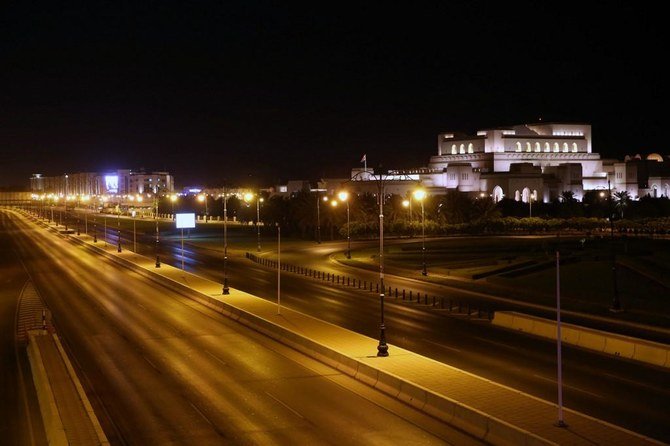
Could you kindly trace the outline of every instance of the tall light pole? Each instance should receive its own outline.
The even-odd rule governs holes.
[[[120,219],[121,209],[120,200],[119,202],[117,212],[117,252],[122,252],[121,241]]]
[[[257,251],[259,252],[261,251],[260,230],[260,203],[264,201],[264,199],[258,195],[249,192],[244,195],[245,202],[250,203],[252,199],[256,196],[256,200],[257,216],[256,220],[257,240]]]
[[[205,213],[204,220],[206,224],[208,220],[208,198],[206,193],[205,193],[203,194],[198,195],[198,201],[202,202],[200,203],[204,202],[205,206]]]
[[[608,179],[608,188],[609,202],[610,214],[611,254],[611,265],[613,284],[613,299],[610,311],[615,312],[621,311],[621,306],[618,293],[616,262],[616,255],[614,239],[614,209],[610,182]]]
[[[156,257],[155,266],[156,268],[160,268],[161,266],[159,254],[159,228],[158,217],[159,205],[158,196],[158,192],[156,189],[155,194],[155,249],[155,253]]]
[[[376,174],[371,170],[366,170],[353,176],[350,181],[373,181],[377,184],[378,194],[377,194],[379,209],[379,273],[380,321],[380,336],[379,343],[377,347],[377,356],[384,357],[388,356],[388,346],[386,342],[385,331],[384,306],[385,293],[384,274],[384,229],[383,225],[384,221],[383,207],[384,203],[385,187],[387,181],[396,180],[399,175],[392,175]],[[409,180],[415,181],[409,177],[405,177]]]
[[[321,234],[320,215],[320,202],[321,198],[319,194],[319,190],[317,187],[316,192],[317,216],[317,244],[321,244]],[[328,198],[324,196],[323,199],[324,201],[328,201]]]
[[[416,199],[421,203],[422,229],[422,275],[427,276],[426,258],[425,235],[425,220],[424,205],[424,201],[426,194],[425,190],[421,189],[417,189],[413,194]]]
[[[346,258],[349,259],[351,258],[351,249],[350,226],[350,210],[349,197],[349,193],[345,191],[341,191],[338,195],[340,201],[346,202],[347,208],[347,247]]]
[[[224,210],[223,208],[224,226],[224,252],[223,273],[224,277],[223,286],[223,294],[228,296],[229,292],[227,270],[227,221],[227,196],[224,187],[223,194],[223,202]]]
[[[172,219],[175,220],[174,205],[174,204],[177,200],[177,195],[173,194],[170,197],[171,207]]]

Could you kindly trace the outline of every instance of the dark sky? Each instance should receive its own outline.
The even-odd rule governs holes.
[[[312,7],[281,2],[86,2],[78,6],[20,1],[1,10],[0,69],[0,186],[26,185],[30,173],[58,174],[121,168],[165,169],[173,172],[179,185],[198,183],[274,184],[280,180],[346,175],[366,152],[369,165],[395,168],[423,166],[436,151],[436,134],[448,130],[473,131],[479,128],[545,120],[591,122],[594,127],[594,150],[609,158],[629,153],[668,152],[661,122],[667,99],[667,24],[663,14],[638,2],[599,2],[565,3],[549,2],[511,3],[493,8],[486,2],[441,2],[430,8],[419,2],[359,2],[355,4],[312,2]]]

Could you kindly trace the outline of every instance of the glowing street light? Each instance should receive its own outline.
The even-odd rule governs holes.
[[[250,203],[255,195],[256,197],[257,217],[256,221],[257,235],[257,251],[259,252],[261,251],[260,232],[260,204],[265,200],[261,197],[257,196],[253,193],[247,192],[244,196],[245,202]]]
[[[349,197],[349,193],[345,191],[338,192],[338,197],[342,202],[346,202],[347,208],[347,247],[346,258],[349,259],[351,258],[351,253],[350,222],[350,212]]]
[[[171,207],[171,212],[173,220],[176,218],[174,211],[174,204],[177,200],[178,198],[176,194],[172,194],[170,197]]]
[[[422,271],[422,275],[427,276],[426,258],[425,237],[425,220],[424,205],[424,201],[426,194],[425,190],[421,189],[416,189],[413,194],[415,199],[417,199],[421,204],[422,226],[422,264],[423,268]]]
[[[207,194],[199,194],[197,200],[198,198],[198,201],[205,204],[205,223],[207,223],[208,219],[208,203]]]
[[[227,253],[227,201],[228,197],[226,193],[224,187],[223,196],[223,203],[224,209],[223,208],[224,225],[224,253],[223,272],[224,276],[223,289],[223,294],[228,296],[229,292],[228,280],[227,269],[227,262],[228,258]]]

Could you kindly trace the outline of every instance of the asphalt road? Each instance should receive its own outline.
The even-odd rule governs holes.
[[[556,348],[554,342],[518,334],[497,328],[484,321],[474,321],[448,314],[445,310],[436,310],[388,298],[385,313],[388,342],[550,401],[556,401]],[[664,369],[615,358],[563,345],[564,402],[567,407],[670,443],[670,412],[666,409],[670,394],[670,372]],[[372,337],[379,337],[379,297],[374,293],[335,285],[284,272],[282,276],[282,303],[295,309]],[[271,300],[276,299],[276,271],[252,262],[237,253],[229,258],[229,285]],[[375,272],[355,270],[328,262],[327,258],[332,250],[341,248],[342,244],[324,245],[305,251],[284,253],[284,261],[372,280],[377,278]],[[220,253],[187,244],[185,248],[185,268],[222,282],[222,264]],[[177,266],[181,261],[181,250],[177,239],[164,237],[161,254],[164,261]],[[441,286],[420,284],[433,295],[471,296],[469,292]],[[388,282],[395,286],[417,289],[417,281],[389,276]],[[143,248],[148,256],[153,252],[149,242]]]
[[[43,230],[19,223],[20,231],[14,236],[20,253],[38,289],[53,312],[55,325],[75,359],[95,408],[111,440],[117,444],[422,444],[477,444],[462,434],[329,368],[166,289]]]
[[[439,310],[432,309],[388,298],[385,313],[388,342],[550,401],[556,401],[556,348],[554,342],[518,334],[497,328],[483,321],[474,321]],[[666,410],[670,392],[670,374],[668,370],[611,357],[563,345],[564,402],[567,407],[670,443],[670,412]],[[282,304],[374,338],[379,336],[379,297],[375,293],[339,286],[290,273],[282,273]],[[276,271],[249,261],[235,247],[245,243],[254,249],[255,245],[233,233],[230,240],[229,273],[230,286],[272,300],[276,299]],[[345,243],[326,243],[292,250],[284,248],[282,261],[377,282],[378,273],[344,266],[328,260],[331,253],[344,247]],[[185,268],[215,280],[222,281],[222,257],[220,252],[193,246],[187,242],[184,253]],[[419,290],[430,295],[447,296],[457,300],[477,302],[486,300],[484,295],[478,297],[476,292],[392,276],[387,278],[387,284],[395,287]],[[162,261],[179,267],[182,258],[179,237],[164,231],[161,239],[160,252]],[[155,248],[152,234],[138,235],[138,253],[154,256]],[[506,301],[487,303],[493,309],[524,309]],[[264,238],[262,255],[273,256],[276,245]],[[122,243],[126,248],[132,246],[132,233],[122,233]],[[111,244],[116,242],[116,229],[108,229],[108,239]],[[219,231],[220,227],[208,228],[210,233]],[[376,242],[359,242],[363,246]]]

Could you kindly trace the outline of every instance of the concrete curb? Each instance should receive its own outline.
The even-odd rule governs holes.
[[[33,340],[36,335],[34,331],[28,331],[29,339],[27,351],[39,404],[48,444],[52,446],[67,446],[69,443],[67,439],[63,424],[48,377],[37,343]]]
[[[103,430],[86,394],[76,373],[62,345],[58,336],[54,333],[53,337],[57,348],[63,360],[69,374],[74,384],[80,399],[93,426],[99,443],[99,445],[109,445],[110,444]]]
[[[670,368],[670,345],[593,329],[570,324],[562,323],[562,339],[564,343],[607,354],[616,357],[623,357],[628,359],[666,368]],[[557,336],[557,329],[555,321],[516,312],[506,311],[496,311],[492,323],[497,326],[546,338],[556,340]]]

